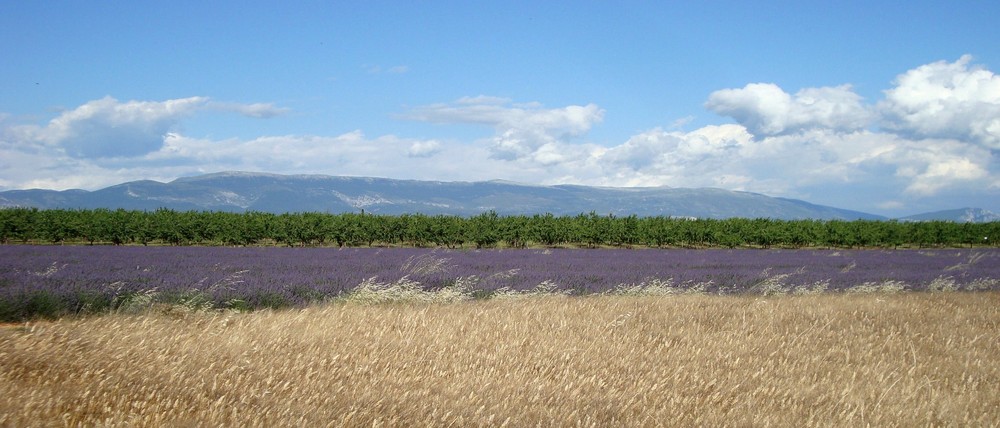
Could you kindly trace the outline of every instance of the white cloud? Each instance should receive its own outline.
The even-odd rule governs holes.
[[[599,163],[607,177],[617,177],[612,181],[601,183],[607,185],[638,184],[700,187],[715,185],[717,176],[736,173],[747,144],[751,143],[752,138],[741,125],[722,125],[705,127],[688,133],[669,131],[657,128],[634,135],[624,143],[610,148],[598,154]]]
[[[1000,77],[985,68],[970,65],[973,57],[966,55],[954,62],[939,61],[917,67],[897,76],[893,87],[885,92],[885,98],[873,106],[864,104],[861,97],[854,93],[849,85],[833,87],[805,88],[792,95],[772,83],[751,83],[742,88],[714,91],[704,106],[716,113],[731,117],[759,138],[792,134],[814,129],[849,132],[866,129],[873,124],[878,124],[882,130],[898,134],[910,139],[953,139],[982,145],[995,150],[1000,148]]]
[[[0,189],[27,189],[32,188],[55,189],[95,189],[130,180],[143,179],[163,179],[175,176],[169,168],[165,168],[161,165],[154,168],[136,168],[127,166],[109,167],[99,165],[91,160],[69,157],[60,148],[17,141],[6,141],[0,137]],[[139,169],[144,175],[134,174]]]
[[[672,122],[671,121],[670,129],[675,130],[679,130],[688,124],[692,122],[695,118],[692,114],[684,117],[676,119]]]
[[[871,110],[862,103],[862,98],[851,90],[850,85],[802,89],[793,96],[772,83],[751,83],[740,89],[724,89],[711,93],[705,107],[719,114],[731,117],[758,136],[771,136],[791,133],[812,129],[828,129],[844,132],[849,132],[865,128],[873,118]]]
[[[617,171],[616,175],[628,175],[630,170],[647,177],[642,182],[652,182],[658,185],[678,185],[683,181],[688,183],[713,175],[709,172],[719,167],[718,160],[740,156],[741,148],[751,141],[751,137],[742,126],[735,125],[707,126],[689,133],[667,131],[657,128],[635,135],[622,144],[609,149],[600,156],[605,168],[624,168],[626,171]],[[657,180],[649,180],[653,177],[661,177]],[[706,185],[706,182],[700,182],[696,185]]]
[[[432,156],[438,153],[442,150],[442,145],[439,141],[432,140],[420,141],[413,142],[408,151],[408,156],[413,157],[427,157]]]
[[[685,175],[707,173],[696,165],[715,165],[722,174],[750,178],[737,180],[719,180],[722,187],[756,189],[768,188],[767,183],[786,183],[785,194],[793,195],[806,189],[835,184],[858,189],[858,193],[882,193],[879,202],[871,202],[872,208],[901,208],[906,200],[934,197],[960,189],[989,188],[999,181],[994,153],[1000,146],[1000,77],[983,68],[970,66],[971,57],[964,56],[954,63],[942,61],[917,67],[898,76],[893,87],[885,92],[885,99],[874,105],[867,105],[847,86],[802,89],[792,96],[774,84],[754,83],[739,89],[723,89],[710,95],[705,107],[734,119],[755,136],[738,151],[714,153],[707,159],[679,163]],[[671,156],[683,159],[689,152],[676,150]],[[868,129],[877,124],[880,129]]]
[[[233,112],[252,117],[264,118],[283,113],[284,109],[277,108],[270,104],[244,104],[225,102],[212,102],[206,97],[193,97],[160,101],[132,101],[122,102],[109,96],[101,99],[90,101],[76,108],[63,112],[44,126],[26,125],[10,127],[5,134],[15,135],[14,140],[60,148],[68,155],[78,158],[111,158],[140,156],[158,150],[163,144],[164,136],[175,129],[181,120],[201,110],[210,109]]]
[[[68,154],[77,157],[98,157],[137,156],[156,150],[162,143],[162,136],[173,128],[180,119],[206,106],[208,99],[204,97],[194,97],[157,102],[153,101],[136,101],[120,102],[110,96],[101,99],[88,102],[72,110],[64,112],[43,127],[33,129],[34,138],[46,144],[64,148]]]
[[[995,171],[991,173],[992,155],[989,149],[955,140],[922,140],[916,141],[901,139],[901,144],[893,150],[879,156],[880,161],[895,166],[895,175],[904,179],[906,193],[919,197],[936,195],[946,189],[955,189],[963,187],[989,187],[989,181],[998,179]]]
[[[885,99],[878,104],[883,116],[883,128],[918,138],[951,138],[975,142],[994,149],[1000,149],[1000,77],[982,67],[970,67],[971,56],[967,55],[952,63],[940,61],[918,67],[898,76],[892,89],[885,91]]]
[[[965,158],[937,160],[929,164],[923,172],[916,176],[914,181],[905,190],[920,194],[933,194],[941,189],[952,185],[956,182],[976,180],[984,177],[988,174],[985,169],[972,160]]]
[[[589,131],[592,126],[603,119],[603,110],[592,103],[584,106],[574,105],[552,109],[546,109],[537,104],[513,104],[510,100],[496,97],[479,96],[462,98],[452,103],[433,104],[414,108],[400,117],[412,120],[439,123],[460,123],[489,125],[501,130],[513,129],[538,130],[556,136],[564,135],[571,136],[580,135]]]
[[[970,67],[967,56],[954,63],[938,62],[903,72],[878,106],[865,104],[848,86],[807,88],[791,94],[772,84],[759,84],[713,92],[705,106],[735,119],[737,124],[709,125],[687,132],[678,129],[691,119],[637,132],[613,144],[587,142],[587,133],[604,119],[604,111],[594,104],[548,108],[536,103],[519,103],[503,98],[480,96],[412,108],[397,117],[409,120],[442,124],[470,124],[488,127],[484,137],[466,141],[409,138],[392,135],[367,136],[360,130],[334,135],[283,135],[221,140],[183,134],[178,126],[186,117],[206,112],[237,113],[252,117],[272,117],[286,111],[268,103],[246,104],[219,102],[202,97],[162,101],[119,101],[110,97],[86,103],[39,125],[19,125],[14,117],[0,113],[0,187],[93,188],[141,178],[163,179],[203,172],[232,170],[372,176],[437,180],[474,180],[503,179],[542,184],[568,183],[613,186],[717,187],[802,199],[863,210],[904,211],[915,204],[976,195],[987,201],[1000,190],[997,133],[998,77],[987,70]],[[983,205],[973,200],[962,204]]]
[[[406,119],[434,123],[487,125],[495,128],[495,135],[489,139],[494,158],[505,160],[531,159],[543,164],[558,162],[561,157],[553,152],[553,148],[589,131],[593,125],[602,121],[604,111],[594,104],[565,106],[561,108],[547,109],[537,104],[512,104],[510,100],[493,97],[480,96],[462,98],[452,103],[434,104],[415,108],[400,116]]]
[[[360,129],[333,137],[305,135],[268,136],[245,140],[238,139],[218,140],[193,138],[175,134],[169,134],[162,149],[141,159],[148,164],[173,163],[198,166],[208,171],[241,170],[276,172],[305,172],[338,175],[357,175],[435,179],[435,173],[452,168],[468,168],[469,164],[480,165],[485,156],[485,149],[465,148],[460,144],[447,145],[437,140],[415,140],[388,135],[369,138]]]
[[[923,140],[913,141],[893,134],[867,131],[847,133],[830,130],[803,131],[798,134],[755,138],[741,125],[705,126],[688,133],[664,131],[658,128],[637,134],[621,145],[594,151],[591,162],[574,169],[567,177],[571,182],[602,185],[631,186],[716,187],[812,200],[832,197],[828,189],[835,186],[849,206],[864,202],[869,209],[885,209],[876,205],[888,199],[906,197],[910,199],[936,196],[950,190],[980,186],[984,188],[996,181],[996,174],[990,172],[991,154],[988,150],[952,140],[929,141]]]
[[[256,118],[270,118],[282,115],[287,113],[289,109],[275,106],[271,103],[259,103],[245,104],[230,102],[212,102],[207,105],[215,110],[233,112],[249,117]]]

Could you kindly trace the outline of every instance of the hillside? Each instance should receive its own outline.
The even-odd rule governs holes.
[[[365,212],[383,214],[425,213],[430,214],[473,215],[492,210],[502,215],[549,213],[557,215],[572,215],[594,211],[600,214],[710,218],[837,219],[886,219],[877,215],[813,204],[800,200],[772,197],[760,194],[711,188],[680,188],[658,187],[620,188],[571,185],[539,186],[503,181],[468,182],[451,182],[317,175],[283,175],[242,172],[223,172],[177,179],[166,183],[147,180],[127,182],[95,191],[73,190],[60,191],[36,189],[0,192],[0,205],[44,208],[96,208],[153,210],[159,208],[237,212],[256,211],[277,213],[290,212]],[[906,220],[944,219],[958,221],[987,221],[998,219],[995,214],[982,210],[965,209],[910,217]]]

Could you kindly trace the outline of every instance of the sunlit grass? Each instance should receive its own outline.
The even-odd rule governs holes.
[[[580,425],[589,426],[924,426],[929,425],[990,426],[1000,419],[1000,292],[904,293],[890,292],[715,296],[680,291],[667,282],[623,286],[616,294],[584,297],[550,296],[541,288],[518,298],[437,300],[422,294],[415,299],[343,299],[302,309],[245,313],[156,306],[142,313],[122,313],[0,327],[0,426],[74,425],[95,426],[325,426],[329,425],[488,426]],[[368,297],[396,286],[395,292],[418,292],[415,286],[371,282]]]

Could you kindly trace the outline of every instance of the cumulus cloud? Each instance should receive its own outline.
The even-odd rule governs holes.
[[[885,186],[883,200],[870,205],[876,208],[901,207],[904,199],[935,197],[964,188],[995,189],[998,182],[994,153],[1000,148],[1000,77],[988,70],[971,64],[971,56],[964,56],[954,62],[940,61],[920,66],[900,74],[882,100],[874,104],[865,104],[849,85],[801,89],[793,95],[771,83],[751,83],[742,88],[718,90],[710,94],[705,106],[716,113],[731,117],[753,136],[736,150],[711,152],[706,159],[691,158],[689,151],[680,149],[689,137],[674,133],[668,138],[674,143],[662,145],[659,157],[649,160],[651,146],[645,145],[646,153],[633,150],[635,159],[666,171],[683,171],[684,175],[709,174],[700,165],[715,165],[722,174],[743,178],[723,180],[720,184],[727,188],[768,189],[787,195],[813,186],[840,184],[873,193],[878,186]],[[623,151],[642,139],[634,139],[611,151]],[[656,161],[670,158],[690,160],[673,164]],[[783,191],[767,185],[782,182],[788,187]]]
[[[590,162],[572,170],[572,174],[564,178],[576,183],[621,186],[715,187],[811,200],[822,198],[829,204],[852,207],[862,203],[870,210],[901,206],[897,199],[918,199],[938,196],[949,191],[978,186],[985,188],[997,180],[995,172],[991,172],[992,156],[988,149],[952,140],[912,140],[894,134],[864,130],[848,133],[825,129],[816,129],[788,135],[756,137],[740,124],[707,126],[687,133],[656,128],[636,134],[620,145],[593,151]],[[885,205],[889,200],[896,201],[894,205]]]
[[[442,149],[442,145],[439,141],[432,140],[420,141],[413,142],[407,152],[409,157],[429,157],[439,153]]]
[[[733,190],[748,190],[775,194],[787,192],[788,186],[760,171],[775,171],[774,166],[786,160],[783,143],[772,141],[762,144],[754,139],[744,126],[733,125],[711,125],[689,132],[668,131],[656,128],[634,135],[622,144],[597,153],[598,175],[582,180],[593,184],[610,185],[694,187],[721,187]]]
[[[46,189],[95,189],[124,181],[137,179],[136,175],[126,173],[127,168],[109,168],[96,164],[93,160],[70,157],[60,148],[8,139],[4,137],[0,139],[0,190],[41,188]],[[144,171],[149,179],[163,178],[163,168],[155,168]]]
[[[752,83],[740,88],[718,90],[709,95],[705,107],[721,115],[731,117],[757,137],[781,136],[819,129],[840,132],[855,132],[876,125],[883,131],[914,139],[954,139],[979,144],[995,150],[1000,148],[1000,77],[985,68],[971,64],[972,56],[966,55],[954,62],[940,61],[919,66],[897,76],[892,87],[884,92],[885,98],[874,105],[867,105],[848,85],[802,89],[792,95],[773,83]]]
[[[360,129],[335,136],[297,135],[266,136],[250,139],[233,139],[219,140],[190,137],[178,134],[168,134],[162,149],[140,159],[149,165],[171,163],[197,166],[208,171],[237,170],[276,172],[315,173],[436,179],[434,175],[452,168],[458,171],[472,164],[479,165],[486,156],[486,150],[475,148],[465,148],[460,144],[454,143],[450,146],[438,140],[418,140],[388,135],[369,137]]]
[[[108,96],[101,99],[90,101],[76,108],[63,112],[43,126],[25,125],[12,127],[5,133],[15,135],[14,139],[25,142],[42,144],[64,150],[66,154],[78,158],[107,158],[140,156],[157,150],[163,145],[164,135],[174,130],[181,120],[202,110],[211,109],[238,113],[249,117],[264,118],[283,113],[284,109],[277,108],[270,104],[243,104],[227,102],[214,102],[206,97],[193,97],[160,101],[129,101],[123,102]]]
[[[14,117],[0,113],[0,187],[92,188],[140,178],[158,179],[224,170],[246,170],[285,173],[312,173],[440,180],[486,180],[499,178],[531,183],[630,186],[713,187],[756,192],[857,209],[905,211],[919,201],[944,200],[971,205],[985,205],[968,199],[970,195],[993,201],[1000,193],[998,168],[998,77],[988,70],[972,66],[967,56],[957,61],[932,63],[901,73],[879,102],[868,105],[847,86],[804,88],[792,94],[772,84],[754,84],[712,92],[704,105],[712,111],[732,117],[736,123],[709,125],[685,133],[677,123],[654,126],[612,143],[598,144],[586,140],[590,130],[604,119],[604,110],[593,104],[549,108],[536,103],[517,103],[509,99],[481,96],[416,107],[396,116],[401,119],[440,124],[472,124],[488,128],[483,138],[467,141],[410,138],[392,135],[368,136],[360,130],[334,135],[269,135],[246,139],[216,139],[184,135],[177,125],[187,117],[204,111],[233,113],[262,118],[284,114],[285,110],[266,103],[248,104],[218,102],[201,96],[163,101],[119,101],[109,97],[84,104],[40,125],[19,125]]]
[[[705,107],[719,114],[731,117],[758,136],[770,136],[786,134],[811,129],[828,129],[845,132],[853,131],[865,128],[873,118],[870,109],[864,105],[860,96],[853,92],[850,85],[832,87],[804,88],[792,96],[773,83],[751,83],[742,88],[719,90],[711,93]]]
[[[921,140],[917,141],[901,139],[901,143],[895,149],[880,156],[881,161],[895,166],[895,175],[904,179],[906,184],[905,192],[919,197],[935,195],[945,189],[953,189],[967,185],[987,187],[991,177],[990,166],[993,161],[990,149],[956,140]]]
[[[537,104],[514,104],[508,99],[480,96],[462,98],[451,103],[433,104],[415,108],[400,116],[406,119],[433,123],[486,125],[495,128],[495,135],[489,139],[494,158],[505,160],[530,159],[545,164],[551,164],[563,158],[556,149],[571,138],[581,136],[590,130],[593,125],[603,120],[604,111],[594,104],[568,106],[560,108],[547,109]]]
[[[969,65],[973,57],[966,55],[954,62],[940,61],[920,66],[898,76],[892,89],[885,91],[885,99],[878,104],[883,116],[882,128],[917,138],[950,138],[972,141],[994,149],[1000,149],[1000,77],[981,67]]]
[[[724,125],[722,126],[710,126],[688,133],[670,132],[657,128],[632,136],[625,143],[611,148],[602,154],[602,159],[613,165],[619,165],[639,172],[663,174],[665,176],[683,176],[682,168],[687,165],[700,164],[704,165],[714,159],[739,156],[740,148],[750,142],[751,137],[741,125]]]
[[[173,128],[179,120],[206,106],[209,100],[203,96],[163,101],[135,101],[121,102],[109,96],[88,102],[74,109],[64,112],[44,126],[29,129],[31,136],[45,144],[62,147],[69,154],[76,157],[108,157],[141,155],[155,150],[162,145],[162,136]]]
[[[939,159],[929,163],[923,172],[915,177],[914,181],[905,190],[920,194],[933,194],[957,181],[969,181],[985,177],[988,173],[981,165],[977,165],[973,160],[965,158]]]

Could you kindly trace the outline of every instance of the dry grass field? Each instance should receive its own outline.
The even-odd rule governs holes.
[[[1000,422],[1000,292],[788,295],[773,297],[686,295],[660,296],[537,297],[448,303],[336,303],[295,310],[246,313],[213,313],[166,310],[138,315],[119,314],[0,327],[0,426],[752,426],[997,426]]]

